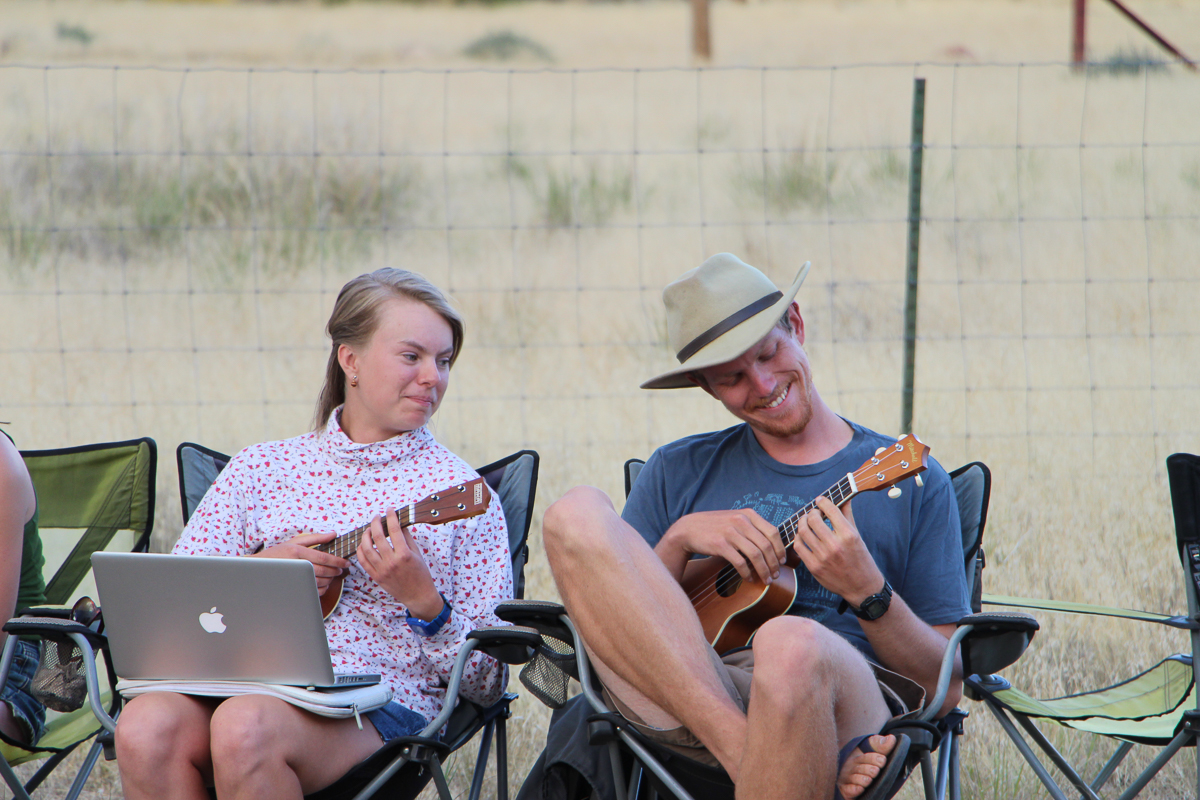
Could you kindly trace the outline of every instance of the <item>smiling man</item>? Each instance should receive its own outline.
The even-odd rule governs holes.
[[[661,446],[647,461],[619,517],[606,494],[579,486],[547,510],[543,527],[546,548],[560,593],[589,648],[611,706],[652,738],[696,761],[726,769],[740,798],[873,798],[886,796],[903,761],[908,740],[878,733],[889,719],[915,711],[934,689],[942,653],[955,622],[969,612],[956,504],[947,473],[932,460],[922,488],[907,480],[899,500],[874,491],[839,506],[820,496],[815,510],[799,519],[795,548],[785,548],[777,526],[894,440],[836,415],[816,391],[805,347],[805,326],[795,297],[809,269],[806,263],[788,289],[782,292],[761,272],[728,253],[715,255],[664,289],[669,339],[680,365],[642,384],[647,389],[700,387],[743,423]],[[796,596],[787,612],[760,625],[751,645],[718,654],[708,642],[697,613],[705,602],[689,597],[680,584],[686,564],[695,556],[718,556],[732,563],[745,581],[776,582],[795,566]],[[942,712],[957,704],[962,683],[956,675]]]

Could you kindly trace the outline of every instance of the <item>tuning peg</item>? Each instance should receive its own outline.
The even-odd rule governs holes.
[[[894,499],[898,498],[902,495],[902,491],[898,486],[894,486],[889,489],[888,494],[889,498]]]
[[[923,487],[923,477],[919,474],[915,476],[915,482],[918,487]]]
[[[887,448],[883,447],[879,447],[875,452],[876,457],[877,456],[885,452]]]

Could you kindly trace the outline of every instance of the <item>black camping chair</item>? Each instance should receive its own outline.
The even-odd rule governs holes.
[[[508,792],[506,723],[515,694],[506,693],[492,707],[483,707],[457,695],[461,673],[472,651],[478,648],[509,664],[524,663],[537,639],[530,630],[500,627],[475,630],[460,652],[449,684],[443,712],[418,736],[400,738],[389,743],[329,787],[309,796],[310,800],[371,797],[382,792],[389,798],[414,798],[433,779],[442,800],[452,800],[442,765],[443,759],[482,732],[469,798],[475,800],[480,797],[493,738],[496,746],[497,780],[496,797],[507,800]],[[479,473],[498,496],[505,515],[512,557],[514,597],[523,597],[524,566],[528,558],[527,536],[532,519],[540,457],[534,450],[521,450],[478,469]],[[230,456],[193,443],[182,443],[177,449],[181,498],[185,523]],[[445,736],[437,735],[445,727]]]
[[[1050,700],[1039,700],[983,669],[967,679],[967,692],[986,705],[1052,797],[1063,800],[1069,796],[1100,800],[1100,792],[1135,745],[1157,747],[1160,751],[1119,796],[1123,800],[1136,797],[1183,747],[1196,747],[1200,733],[1200,700],[1195,683],[1200,665],[1200,456],[1176,453],[1166,460],[1175,525],[1175,547],[1183,570],[1186,613],[1175,616],[1076,603],[983,595],[984,603],[1129,619],[1185,630],[1190,634],[1190,652],[1169,656],[1151,668],[1113,685]],[[1035,724],[1034,719],[1109,739],[1116,749],[1091,781],[1086,780]],[[1028,741],[1032,741],[1072,787],[1071,795],[1063,791]],[[1200,771],[1198,767],[1194,796],[1200,796]]]
[[[600,781],[620,800],[657,797],[661,793],[683,800],[733,797],[733,786],[724,771],[693,762],[649,740],[618,716],[609,712],[598,692],[581,639],[561,604],[535,601],[512,601],[501,604],[497,612],[503,619],[539,630],[543,639],[537,653],[521,672],[520,680],[531,692],[550,707],[560,709],[567,705],[569,679],[578,680],[584,699],[570,702],[585,703],[587,722],[586,742],[607,750],[610,776],[601,768],[589,769],[588,781]],[[937,692],[918,719],[898,721],[885,730],[910,737],[910,765],[920,763],[926,798],[959,798],[958,741],[966,713],[957,709],[939,721],[932,718],[947,694],[957,649],[972,653],[971,663],[995,672],[1018,660],[1038,626],[1027,614],[973,614],[960,621],[958,629],[947,646]],[[986,466],[975,461],[951,473],[962,524],[964,564],[973,598],[978,596],[981,544],[990,492],[990,474]],[[625,464],[625,488],[628,495],[644,463],[633,458]],[[534,768],[541,778],[548,766],[545,753]],[[574,776],[568,776],[567,797],[580,788]],[[939,752],[936,768],[931,754]]]

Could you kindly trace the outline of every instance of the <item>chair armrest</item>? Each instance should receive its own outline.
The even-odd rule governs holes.
[[[959,629],[968,631],[962,640],[962,658],[964,675],[995,673],[1016,662],[1026,650],[1040,626],[1035,617],[1021,612],[986,612],[966,616],[958,622]]]
[[[107,644],[106,636],[86,626],[69,619],[45,616],[23,616],[11,619],[3,625],[3,632],[19,635],[38,635],[55,634],[64,636],[74,633],[79,634],[87,638],[95,646],[101,647]]]
[[[500,603],[496,606],[495,613],[502,620],[518,625],[526,625],[534,628],[539,624],[552,627],[563,627],[559,618],[567,612],[563,606],[557,602],[533,600],[508,600]]]
[[[511,626],[490,626],[473,630],[468,635],[468,639],[479,642],[476,648],[507,664],[522,664],[528,662],[533,655],[535,649],[541,642],[541,634],[532,628],[516,625]]]
[[[933,720],[945,701],[953,675],[956,658],[961,643],[962,675],[989,674],[1012,664],[1022,655],[1040,626],[1033,616],[1019,612],[993,612],[967,615],[957,622],[957,629],[948,641],[943,656],[936,690],[917,719],[925,721]]]

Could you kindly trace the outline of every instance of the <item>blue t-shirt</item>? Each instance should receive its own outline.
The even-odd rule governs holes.
[[[896,440],[850,422],[854,434],[850,443],[833,457],[815,464],[796,466],[779,463],[764,451],[748,425],[742,424],[720,431],[687,437],[657,449],[642,468],[621,515],[654,547],[674,521],[691,512],[750,508],[776,526],[866,462],[879,447],[893,445]],[[911,477],[901,482],[902,497],[892,500],[885,491],[863,492],[852,499],[853,516],[863,540],[885,578],[919,618],[931,625],[953,623],[970,613],[957,504],[948,474],[931,458],[920,488]],[[820,585],[802,563],[797,568],[797,597],[789,613],[814,619],[843,635],[870,659],[875,656],[854,614],[837,612],[841,598]]]

